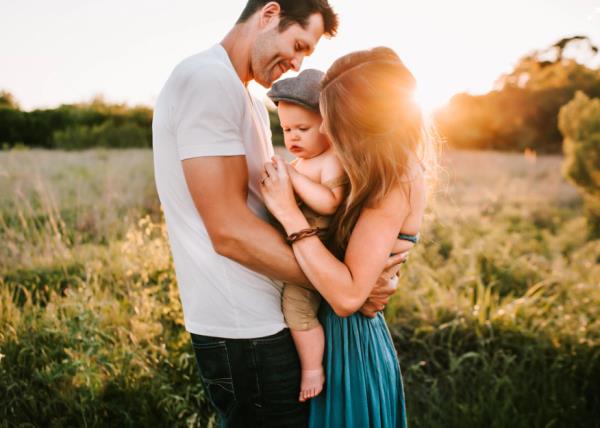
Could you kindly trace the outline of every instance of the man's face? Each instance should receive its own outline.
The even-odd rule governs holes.
[[[274,82],[290,69],[299,71],[304,58],[312,53],[324,32],[323,18],[318,12],[309,17],[308,24],[305,29],[298,24],[293,24],[281,33],[278,29],[279,19],[275,19],[257,37],[251,56],[251,70],[254,81],[269,89]]]

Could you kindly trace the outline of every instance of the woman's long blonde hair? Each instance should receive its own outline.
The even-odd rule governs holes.
[[[409,164],[414,158],[424,168],[435,161],[429,146],[432,139],[420,109],[412,97],[417,81],[392,49],[382,47],[351,53],[336,60],[326,73],[321,84],[320,106],[328,135],[349,178],[349,192],[345,202],[341,204],[335,215],[326,238],[331,250],[342,258],[351,233],[364,206],[374,206],[392,189],[410,177]]]

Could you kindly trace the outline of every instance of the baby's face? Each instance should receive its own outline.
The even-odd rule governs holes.
[[[278,112],[284,135],[284,140],[287,150],[297,157],[308,159],[319,155],[327,150],[330,146],[329,141],[325,135],[320,132],[321,118],[319,114],[298,105],[288,102],[280,101],[278,105]]]

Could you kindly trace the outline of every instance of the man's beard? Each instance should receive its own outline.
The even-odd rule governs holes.
[[[265,63],[260,63],[259,61],[253,62],[252,67],[253,76],[255,82],[262,86],[266,88],[270,88],[273,84],[273,82],[281,77],[281,74],[277,75],[277,77],[274,77],[279,69],[279,63],[276,56],[269,61]]]
[[[274,70],[277,65],[269,67],[261,66],[257,66],[259,72],[254,71],[254,79],[257,83],[266,88],[271,88],[272,84],[276,79],[273,78]]]
[[[261,36],[256,42],[256,46],[251,64],[252,68],[253,78],[257,83],[266,88],[270,88],[276,79],[273,76],[279,66],[280,61],[277,61],[277,56],[270,57],[269,51],[269,47],[275,45],[275,39],[278,34],[268,33]],[[269,58],[269,61],[263,61],[263,58]]]

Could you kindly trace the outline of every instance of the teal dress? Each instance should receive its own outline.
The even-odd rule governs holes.
[[[367,318],[358,313],[344,318],[337,316],[329,304],[323,300],[319,313],[319,317],[325,331],[326,343],[324,362],[326,380],[323,392],[311,400],[309,428],[405,428],[407,424],[404,392],[402,378],[397,353],[382,313],[378,313],[375,318]],[[418,236],[400,234],[399,238],[417,242]]]

